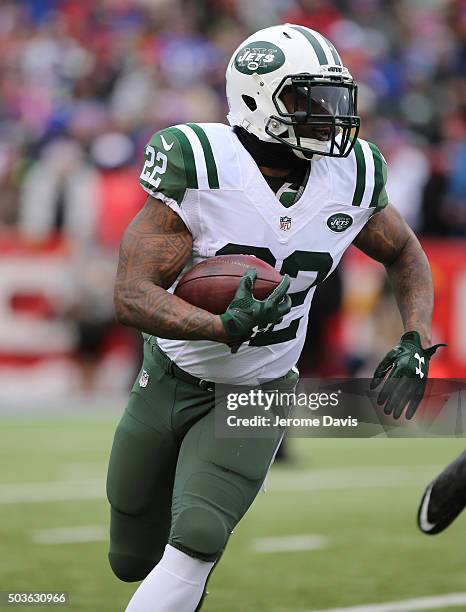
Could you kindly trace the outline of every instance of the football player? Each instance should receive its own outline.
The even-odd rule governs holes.
[[[115,574],[124,581],[142,581],[126,609],[131,612],[192,612],[201,608],[206,581],[234,529],[258,493],[284,432],[266,439],[217,439],[214,432],[215,384],[252,385],[265,378],[284,385],[296,383],[295,366],[303,346],[313,291],[334,269],[351,243],[384,265],[392,285],[406,330],[397,346],[383,359],[374,376],[373,387],[384,381],[378,398],[386,413],[411,418],[421,400],[434,347],[430,347],[433,292],[428,261],[416,237],[387,199],[386,162],[376,145],[358,138],[357,86],[332,43],[316,31],[290,23],[264,29],[247,38],[234,53],[227,68],[226,81],[230,125],[188,123],[164,129],[153,136],[146,147],[140,183],[150,196],[123,236],[115,292],[115,304],[118,321],[143,331],[145,341],[143,366],[115,435],[109,466],[107,488],[111,509],[109,562]],[[182,272],[206,258],[225,254],[250,254],[270,263],[283,275],[283,281],[266,301],[254,299],[255,269],[247,269],[232,303],[223,315],[215,315],[187,303],[172,293]]]
[[[464,509],[466,505],[466,450],[450,464],[427,486],[420,503],[417,519],[419,530],[428,535],[435,535],[445,530],[457,517]]]

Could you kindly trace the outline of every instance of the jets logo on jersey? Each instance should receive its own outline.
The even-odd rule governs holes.
[[[351,226],[353,222],[353,218],[349,215],[345,213],[337,213],[330,216],[327,220],[327,225],[330,230],[337,233],[341,233],[347,229]]]
[[[263,41],[256,41],[253,46],[246,46],[240,49],[235,59],[235,66],[238,71],[244,74],[251,74],[255,73],[262,74],[271,72],[281,67],[285,61],[285,56],[282,50],[271,43]]]
[[[287,231],[291,229],[292,220],[291,218],[287,216],[282,216],[284,217],[280,217],[280,230]]]

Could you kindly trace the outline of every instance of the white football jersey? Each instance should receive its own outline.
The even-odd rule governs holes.
[[[297,362],[304,344],[310,307],[316,285],[324,280],[338,264],[343,254],[373,214],[385,206],[388,200],[385,189],[386,163],[376,146],[361,139],[347,158],[324,157],[312,163],[306,186],[299,200],[287,209],[282,205],[264,178],[254,160],[238,139],[232,128],[222,124],[184,124],[163,130],[154,135],[146,148],[145,162],[141,175],[141,184],[148,193],[164,202],[181,217],[193,236],[192,259],[183,272],[207,258],[225,254],[243,254],[254,255],[274,266],[281,274],[289,274],[291,282],[289,292],[294,307],[281,323],[243,343],[236,354],[232,354],[228,346],[217,342],[175,340],[159,338],[158,342],[163,351],[181,368],[193,375],[209,381],[236,384],[253,384],[265,379],[274,379],[285,375]]]

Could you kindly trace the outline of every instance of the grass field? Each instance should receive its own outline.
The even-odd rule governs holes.
[[[415,511],[424,486],[436,472],[464,448],[464,440],[431,439],[311,440],[291,440],[292,464],[273,467],[266,494],[261,493],[249,513],[236,530],[210,584],[206,612],[302,612],[398,600],[465,591],[465,517],[461,517],[447,532],[431,539],[418,533],[415,523]],[[123,610],[135,587],[114,579],[106,560],[108,508],[103,494],[106,464],[117,416],[100,416],[2,419],[0,434],[0,527],[1,533],[0,590],[52,590],[69,592],[72,604],[66,609],[94,612]],[[297,542],[306,545],[305,535],[323,536],[322,549],[257,552],[258,539],[294,536],[299,538],[283,542],[285,549]],[[268,540],[261,545],[270,548],[276,541]]]

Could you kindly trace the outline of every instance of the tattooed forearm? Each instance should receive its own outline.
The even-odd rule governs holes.
[[[430,267],[426,256],[419,242],[413,232],[401,217],[394,207],[388,206],[384,211],[372,217],[355,241],[355,245],[372,258],[382,263],[386,268],[400,312],[405,330],[417,330],[420,334],[423,346],[431,345],[431,326],[433,306],[433,288]]]
[[[199,308],[193,306],[166,291],[174,281],[190,257],[192,249],[192,237],[180,217],[166,206],[150,198],[143,209],[135,218],[126,231],[121,244],[118,269],[114,295],[114,300],[117,319],[122,323],[161,337],[176,339],[187,339],[196,340],[205,339],[223,342],[227,339],[224,329],[219,317]]]
[[[417,330],[420,334],[422,343],[425,348],[432,343],[431,332],[431,327],[433,308],[433,287],[430,267],[426,256],[416,237],[412,235],[407,242],[396,260],[386,268],[402,318],[405,330]]]

